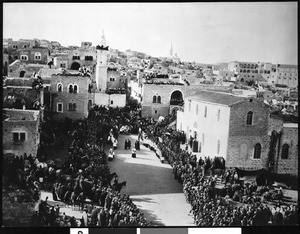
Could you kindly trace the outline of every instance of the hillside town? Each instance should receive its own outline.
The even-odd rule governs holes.
[[[171,40],[163,58],[131,49],[123,51],[110,46],[110,35],[103,30],[97,33],[97,44],[85,40],[78,45],[65,46],[62,42],[38,38],[3,38],[2,55],[3,60],[2,147],[2,227],[136,227],[177,226],[217,227],[274,226],[298,226],[298,64],[285,64],[266,61],[235,61],[215,63],[204,63],[184,60]]]
[[[121,171],[111,172],[121,166],[116,166],[121,153],[129,157],[140,157],[140,152],[145,151],[160,164],[166,164],[173,168],[170,172],[182,187],[192,220],[186,225],[209,226],[287,225],[296,225],[298,209],[298,70],[297,65],[262,63],[253,63],[233,61],[227,64],[201,64],[181,61],[171,46],[169,56],[156,58],[138,51],[110,49],[103,32],[98,45],[93,46],[91,42],[82,42],[80,46],[63,47],[59,42],[35,39],[21,40],[3,39],[3,147],[4,159],[3,208],[12,202],[39,204],[38,208],[22,223],[20,219],[17,225],[86,227],[91,226],[159,226],[153,219],[148,220],[127,193],[121,193],[130,182]],[[16,225],[11,217],[3,217],[5,226]],[[125,152],[120,152],[125,143]]]

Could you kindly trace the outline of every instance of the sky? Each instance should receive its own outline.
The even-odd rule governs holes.
[[[15,40],[36,38],[60,42],[63,46],[74,45],[80,46],[82,41],[88,41],[96,45],[100,43],[102,31],[103,30],[106,38],[107,46],[124,51],[128,49],[143,52],[152,56],[163,57],[169,56],[170,48],[172,43],[174,52],[184,61],[203,63],[214,63],[235,61],[252,62],[268,62],[286,64],[298,64],[298,21],[297,2],[257,2],[199,3],[192,3],[3,3],[3,37]]]

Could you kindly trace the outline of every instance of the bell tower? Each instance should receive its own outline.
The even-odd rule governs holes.
[[[96,74],[96,80],[97,90],[103,92],[105,92],[107,87],[107,72],[108,64],[107,66],[108,56],[108,46],[106,46],[106,42],[104,34],[102,29],[102,33],[100,45],[99,45],[96,47],[97,51],[97,55]]]

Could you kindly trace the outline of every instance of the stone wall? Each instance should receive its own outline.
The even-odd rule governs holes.
[[[57,118],[61,118],[68,117],[74,119],[82,118],[87,117],[88,113],[88,99],[89,101],[88,85],[92,82],[88,77],[78,76],[52,75],[51,80],[51,87],[52,93],[54,93],[56,97],[53,98],[53,111],[57,111],[57,103],[63,103],[63,113],[58,113]],[[68,93],[68,84],[76,84],[78,87],[78,93]],[[69,110],[69,103],[76,103],[76,111]],[[62,92],[57,92],[57,86],[60,82],[63,86]]]
[[[282,134],[280,143],[280,147],[278,157],[277,169],[277,173],[284,174],[289,174],[298,175],[298,124],[293,124],[296,126],[290,126],[286,127],[285,124],[282,131]],[[282,147],[285,143],[289,145],[289,151],[288,158],[286,159],[282,159]]]
[[[267,167],[268,155],[270,139],[270,136],[268,136],[268,122],[269,114],[268,107],[262,102],[254,98],[249,98],[244,101],[236,104],[231,107],[230,116],[230,121],[226,167],[230,168],[234,167],[238,167],[250,170],[265,168]],[[254,147],[257,143],[261,143],[261,155],[260,159],[254,159]],[[253,111],[253,125],[246,125],[247,112]]]
[[[142,89],[142,117],[148,116],[156,118],[156,113],[155,115],[151,114],[155,112],[156,109],[158,113],[162,113],[159,115],[165,116],[169,114],[171,96],[173,92],[178,90],[182,93],[183,99],[194,92],[201,90],[208,90],[215,91],[230,92],[231,90],[224,86],[208,85],[189,85],[191,86],[183,85],[175,85],[153,84],[143,84]],[[161,104],[153,103],[153,96],[157,95],[161,96]]]
[[[39,135],[38,129],[39,121],[3,121],[3,135],[2,133],[3,141],[3,152],[6,153],[12,153],[19,156],[24,154],[25,153],[30,154],[35,157],[37,153],[38,146],[40,138],[40,133]],[[23,142],[14,142],[13,139],[13,133],[14,131],[19,132],[25,132],[26,136],[26,140]]]

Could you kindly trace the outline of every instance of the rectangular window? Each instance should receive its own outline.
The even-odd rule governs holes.
[[[61,112],[62,114],[63,110],[63,104],[61,103],[57,103],[57,112]]]
[[[76,104],[77,103],[69,103],[69,111],[76,111],[76,106],[77,108]]]
[[[25,134],[26,133],[22,132],[20,134],[20,139],[21,141],[25,141]]]
[[[16,142],[22,142],[26,140],[26,136],[25,132],[13,132],[13,141]]]
[[[113,100],[112,101],[111,99],[110,104],[113,104]]]
[[[13,141],[16,142],[19,140],[19,133],[14,132],[13,135]]]

